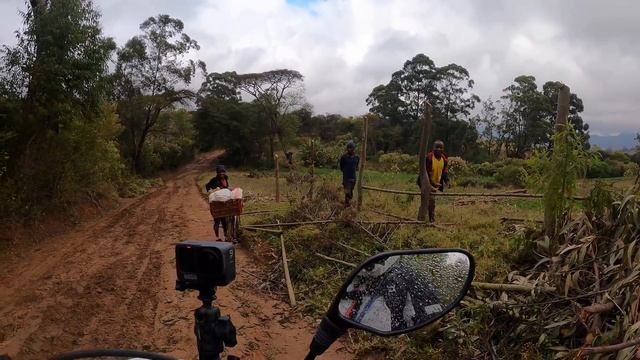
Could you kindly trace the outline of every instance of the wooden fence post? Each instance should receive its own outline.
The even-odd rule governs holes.
[[[357,192],[358,190],[357,208],[358,213],[361,209],[363,198],[363,187],[362,189],[363,181],[363,175],[365,167],[366,159],[367,148],[368,128],[368,115],[365,115],[363,119],[364,123],[363,124],[363,133],[362,152],[360,160],[360,164],[358,184]]]
[[[431,112],[432,106],[427,100],[424,106],[422,130],[421,132],[419,156],[420,179],[421,201],[417,219],[420,221],[425,221],[427,213],[429,201],[431,200],[431,186],[426,167],[426,158],[431,129],[432,118],[431,117]]]
[[[544,219],[545,235],[551,239],[556,236],[558,218],[562,209],[561,210],[563,201],[559,201],[565,197],[564,188],[557,189],[550,186],[545,192],[544,199],[545,204]],[[556,118],[555,129],[556,134],[565,131],[568,119],[570,96],[570,88],[563,84],[560,88],[558,94],[557,114]],[[554,144],[554,148],[552,156],[554,163],[559,164],[564,163],[563,154],[559,153],[558,149],[562,149],[568,146],[566,137],[557,137]],[[549,185],[562,180],[563,179],[553,178],[547,180]],[[564,173],[560,176],[566,176]]]
[[[279,203],[280,201],[280,197],[279,178],[279,158],[277,154],[273,157],[275,157],[275,184],[276,198],[276,202]]]

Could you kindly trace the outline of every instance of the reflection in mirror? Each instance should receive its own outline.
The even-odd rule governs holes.
[[[426,324],[437,317],[454,303],[464,290],[470,271],[470,261],[466,254],[459,252],[444,252],[388,256],[370,261],[359,271],[340,298],[338,309],[342,318],[382,332],[394,332]]]

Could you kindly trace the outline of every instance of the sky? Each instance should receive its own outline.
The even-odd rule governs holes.
[[[640,45],[636,35],[640,33],[640,0],[565,0],[561,1],[541,0],[452,0],[444,1],[422,0],[167,0],[93,0],[103,15],[102,21],[105,34],[113,37],[120,45],[139,32],[139,24],[150,16],[165,13],[184,21],[186,33],[199,42],[201,50],[193,56],[205,61],[210,72],[259,72],[279,68],[295,69],[303,73],[307,99],[316,113],[339,113],[345,115],[357,115],[367,112],[366,99],[374,86],[389,82],[390,75],[416,54],[423,53],[433,59],[439,67],[453,62],[467,68],[475,82],[474,92],[482,98],[497,99],[517,75],[535,75],[540,88],[545,81],[562,81],[584,100],[585,108],[583,116],[594,134],[636,133],[640,129]],[[14,43],[14,32],[20,25],[18,10],[26,8],[23,0],[0,0],[0,44]]]

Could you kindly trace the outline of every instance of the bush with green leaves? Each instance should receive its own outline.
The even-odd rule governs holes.
[[[528,174],[524,167],[513,165],[506,165],[506,166],[498,168],[494,177],[496,181],[502,185],[509,186],[514,186],[521,187],[525,185]]]
[[[407,154],[395,152],[390,153],[382,154],[378,157],[378,162],[381,170],[391,172],[397,173],[401,172],[416,173],[419,171],[418,166],[419,168],[418,160],[417,156],[412,156]]]
[[[594,156],[593,160],[591,161],[587,170],[586,176],[589,178],[603,178],[620,177],[624,176],[626,170],[626,166],[623,162],[615,160],[604,160],[598,156]]]
[[[318,139],[310,139],[301,145],[300,152],[301,159],[306,167],[307,166],[313,165],[317,167],[337,167],[338,161],[346,146],[347,141],[341,140],[329,143],[323,143]]]
[[[460,157],[448,157],[448,171],[450,179],[454,179],[459,177],[471,175],[471,168],[467,162]]]
[[[625,169],[624,176],[627,177],[637,177],[640,173],[640,167],[638,164],[634,163],[630,163],[626,164]]]

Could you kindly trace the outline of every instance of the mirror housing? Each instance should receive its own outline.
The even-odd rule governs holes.
[[[473,256],[463,249],[444,249],[432,248],[428,249],[402,250],[384,252],[369,258],[354,270],[345,281],[319,326],[310,345],[310,351],[305,360],[310,360],[324,353],[332,343],[344,334],[348,328],[358,328],[382,336],[392,336],[414,331],[438,320],[456,307],[468,292],[475,274],[475,264]],[[440,292],[435,303],[419,303],[426,311],[422,312],[422,317],[414,316],[421,312],[417,310],[403,326],[394,325],[393,315],[386,315],[388,327],[365,321],[361,318],[349,316],[348,307],[342,301],[355,299],[350,296],[356,286],[364,283],[371,286],[363,286],[365,290],[360,298],[359,308],[361,308],[365,297],[367,297],[363,313],[368,313],[373,307],[371,299],[380,298],[402,299],[398,294],[394,280],[401,278],[405,284],[411,284],[423,291],[427,287]],[[439,260],[441,265],[453,265],[466,274],[438,275],[438,268],[432,264],[426,264],[426,269],[418,261],[430,258]],[[383,276],[381,282],[353,282],[356,277],[372,273],[377,277]],[[440,289],[436,286],[427,286],[427,278],[439,278],[437,282],[455,284],[451,289]],[[385,309],[392,314],[385,300],[372,317],[380,320]],[[397,275],[413,272],[417,267],[418,272],[417,276],[409,276]],[[375,295],[373,290],[386,289],[386,294]],[[402,258],[412,259],[409,264],[403,264]],[[401,263],[400,270],[393,267]],[[413,304],[405,299],[399,304],[404,305],[403,301]],[[424,298],[416,293],[415,298]],[[444,298],[446,307],[441,305]],[[395,259],[388,263],[389,258]]]

